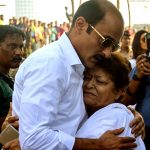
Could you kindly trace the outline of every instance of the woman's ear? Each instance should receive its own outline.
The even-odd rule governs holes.
[[[79,17],[76,19],[75,26],[77,32],[80,33],[83,31],[86,31],[88,27],[88,23],[86,22],[85,18],[81,16],[82,17]]]

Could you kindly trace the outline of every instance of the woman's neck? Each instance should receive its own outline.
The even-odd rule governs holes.
[[[100,109],[101,108],[92,108],[88,106],[86,106],[86,108],[88,116],[89,117],[95,113],[96,111]]]

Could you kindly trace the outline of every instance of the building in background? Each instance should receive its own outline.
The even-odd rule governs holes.
[[[36,11],[35,13],[36,0],[15,0],[15,9],[16,15],[14,15],[18,18],[24,16],[26,16],[31,19],[35,18],[36,16],[35,17]]]

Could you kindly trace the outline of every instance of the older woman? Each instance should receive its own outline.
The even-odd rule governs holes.
[[[118,54],[114,53],[111,58],[105,59],[107,58],[101,58],[101,59],[95,68],[96,69],[90,69],[85,71],[85,77],[83,86],[84,96],[84,100],[86,105],[89,118],[81,127],[77,133],[77,137],[84,138],[99,138],[105,131],[116,129],[120,127],[124,127],[125,129],[123,133],[119,136],[133,136],[130,129],[129,124],[134,117],[130,110],[126,108],[126,106],[120,103],[120,99],[122,96],[124,92],[125,87],[128,85],[129,81],[129,76],[128,78],[129,70],[129,66],[126,60]],[[136,140],[137,146],[134,150],[145,150],[145,147],[141,138],[142,137],[137,137]]]

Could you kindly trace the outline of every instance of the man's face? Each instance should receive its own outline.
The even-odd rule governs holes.
[[[102,55],[106,57],[110,57],[111,55],[112,49],[112,45],[108,47],[103,47],[102,44],[103,39],[100,37],[96,31],[92,29],[91,33],[87,33],[87,29],[89,26],[89,24],[87,22],[84,28],[78,33],[80,33],[76,39],[77,40],[76,43],[75,48],[81,60],[85,67],[89,68],[93,68],[95,66],[96,58],[95,60],[95,55]],[[122,35],[124,26],[122,20],[120,20],[115,16],[112,14],[106,14],[106,15],[103,20],[102,20],[93,27],[105,38],[111,38],[114,42],[115,43],[119,43],[120,39]]]
[[[15,35],[10,35],[6,36],[5,40],[4,41],[0,43],[0,67],[3,68],[8,69],[13,68],[18,68],[20,63],[22,59],[21,55],[22,56],[23,40],[22,36],[17,34],[13,34]]]
[[[126,48],[130,47],[131,43],[131,36],[123,36],[121,40],[121,43],[122,47]]]

